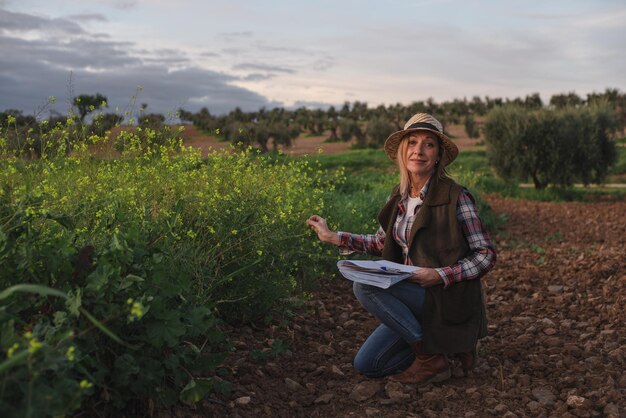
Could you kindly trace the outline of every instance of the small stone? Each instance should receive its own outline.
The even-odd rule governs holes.
[[[546,337],[542,342],[545,346],[552,347],[559,347],[561,346],[563,342],[561,338],[553,336],[549,336],[551,337]]]
[[[235,403],[238,405],[246,405],[250,403],[251,401],[251,397],[247,396],[243,396],[236,399],[235,398]]]
[[[554,335],[558,333],[557,329],[553,328],[545,328],[543,332],[547,335]]]
[[[344,329],[347,329],[353,327],[357,322],[354,320],[348,320],[342,325]]]
[[[331,368],[331,373],[338,376],[345,376],[345,375],[337,366],[333,365]]]
[[[497,414],[498,412],[498,415],[501,415],[509,410],[508,406],[505,404],[501,403],[497,405],[496,405],[494,409]]]
[[[365,413],[366,416],[369,417],[379,417],[381,414],[380,410],[373,408],[366,408]]]
[[[357,384],[353,389],[349,396],[353,400],[360,402],[364,401],[372,397],[380,390],[381,386],[379,382],[375,381],[364,381],[364,382]]]
[[[327,404],[331,401],[334,396],[335,395],[331,393],[327,393],[318,397],[314,402],[316,404]]]
[[[543,387],[539,387],[532,390],[532,394],[542,406],[550,406],[554,404],[555,398],[554,394],[547,388]]]
[[[297,391],[305,388],[299,383],[289,378],[285,378],[285,380],[284,381],[288,388],[293,391]]]
[[[532,318],[527,316],[516,316],[511,318],[512,321],[515,322],[526,324],[532,322]]]
[[[581,408],[585,400],[585,398],[579,396],[573,395],[569,395],[566,401],[566,404],[571,407],[576,408]]]
[[[527,403],[527,407],[533,415],[538,415],[542,409],[542,407],[540,403],[535,401],[531,401]]]
[[[487,406],[491,407],[492,406],[496,404],[497,404],[497,400],[495,398],[491,397],[487,398],[486,398],[485,402]]]
[[[612,350],[608,353],[609,358],[613,361],[618,363],[623,364],[625,363],[623,349],[619,347]]]
[[[324,345],[320,345],[317,350],[320,353],[329,356],[331,356],[335,354],[335,350],[332,347]]]
[[[548,287],[548,291],[551,293],[559,293],[563,292],[563,290],[564,286],[558,285],[549,285]]]
[[[311,374],[311,376],[316,377],[314,376],[319,376],[325,373],[327,369],[326,366],[318,366]]]
[[[619,410],[618,406],[612,403],[608,403],[603,410],[604,415],[608,418],[618,418],[619,416]]]
[[[385,385],[385,391],[390,400],[394,402],[400,401],[402,400],[409,399],[410,395],[404,392],[404,385],[398,382],[390,381]]]

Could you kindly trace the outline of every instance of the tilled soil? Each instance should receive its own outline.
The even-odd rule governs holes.
[[[626,417],[626,334],[624,305],[626,301],[626,203],[551,203],[510,200],[491,196],[489,201],[495,213],[506,219],[500,231],[494,235],[498,249],[498,261],[495,268],[483,279],[489,319],[489,336],[480,342],[478,367],[467,378],[456,368],[450,381],[419,387],[394,383],[386,379],[366,379],[353,369],[351,362],[360,345],[376,325],[376,321],[361,307],[352,294],[350,281],[342,279],[322,280],[321,287],[287,327],[243,328],[229,330],[236,350],[226,362],[233,388],[232,397],[226,398],[212,397],[189,409],[176,411],[176,415],[203,417],[209,416],[230,417],[489,417]],[[279,340],[289,347],[274,357],[270,349]],[[265,351],[265,359],[258,361],[259,350]]]

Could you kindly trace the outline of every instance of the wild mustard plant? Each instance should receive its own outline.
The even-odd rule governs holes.
[[[238,322],[263,318],[298,291],[310,288],[325,266],[333,263],[304,223],[309,214],[324,212],[329,191],[342,181],[340,177],[323,177],[319,168],[306,161],[285,161],[262,156],[250,149],[209,154],[205,159],[197,150],[185,147],[175,132],[125,131],[116,140],[93,134],[74,144],[72,126],[66,123],[66,132],[59,126],[48,130],[41,159],[24,159],[0,146],[0,264],[0,290],[27,283],[60,290],[66,299],[34,293],[15,294],[0,300],[1,348],[6,357],[0,360],[0,380],[6,388],[0,406],[17,414],[35,408],[44,415],[63,415],[79,409],[90,396],[99,396],[105,389],[111,400],[109,408],[123,409],[127,403],[152,399],[169,406],[178,399],[200,399],[207,391],[226,390],[228,385],[213,377],[229,347],[219,325],[224,321]],[[95,158],[93,148],[112,146],[111,140],[122,145],[116,158]],[[53,392],[57,403],[44,395]]]

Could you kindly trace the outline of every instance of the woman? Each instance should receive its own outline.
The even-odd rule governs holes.
[[[404,129],[389,136],[384,145],[385,153],[399,165],[400,184],[394,188],[387,202],[378,215],[380,227],[375,235],[364,235],[330,231],[324,218],[313,215],[306,222],[315,231],[321,241],[337,245],[343,255],[355,252],[367,253],[395,262],[422,267],[408,279],[387,289],[383,289],[354,282],[354,294],[362,305],[381,322],[365,342],[354,359],[354,367],[369,378],[396,374],[390,379],[404,383],[424,384],[448,379],[451,374],[447,356],[458,358],[465,373],[472,369],[476,360],[476,341],[488,334],[480,278],[492,268],[496,259],[495,250],[477,212],[473,198],[467,190],[450,179],[444,169],[458,156],[458,148],[444,133],[441,123],[430,115],[418,112],[405,124]]]

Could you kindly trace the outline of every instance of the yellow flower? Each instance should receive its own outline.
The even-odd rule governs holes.
[[[238,233],[239,232],[235,229],[231,231],[232,236],[233,235],[237,235]]]
[[[75,359],[75,348],[74,346],[70,346],[66,352],[66,358],[70,361],[74,361]]]
[[[263,252],[262,250],[257,250],[257,252],[258,256],[262,256]]]
[[[37,339],[33,338],[34,339],[29,340],[29,344],[28,351],[30,354],[36,353],[35,352],[40,349],[42,345]]]
[[[93,384],[90,382],[84,379],[80,381],[79,386],[81,390],[85,390],[90,388],[93,387]]]
[[[18,347],[19,349],[19,345],[18,343],[14,343],[7,351],[7,358],[11,358],[14,354],[17,349]]]

